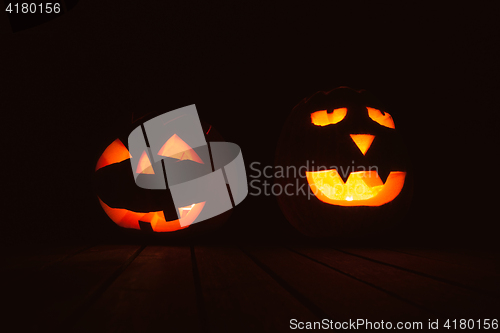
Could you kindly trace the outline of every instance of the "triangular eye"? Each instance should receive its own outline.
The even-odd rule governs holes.
[[[159,155],[176,159],[181,160],[190,160],[199,163],[204,164],[204,163],[195,151],[185,142],[178,136],[175,134],[169,138],[161,148],[158,153]]]
[[[138,167],[137,165],[136,173],[147,174],[155,174],[150,161],[146,152],[147,151],[144,151],[141,156],[139,160]]]
[[[383,113],[379,110],[374,108],[368,107],[367,108],[369,117],[374,121],[378,123],[383,126],[390,128],[395,129],[394,121],[393,121],[392,117],[389,113],[385,112]]]
[[[323,110],[314,112],[311,115],[311,121],[314,125],[319,126],[324,126],[332,124],[335,124],[343,120],[346,115],[347,111],[347,108],[336,108],[338,109],[334,109],[331,113],[327,113],[327,110]]]
[[[96,166],[95,171],[106,166],[124,161],[125,160],[131,158],[131,156],[128,150],[120,140],[117,139],[111,143],[105,150],[99,159]]]

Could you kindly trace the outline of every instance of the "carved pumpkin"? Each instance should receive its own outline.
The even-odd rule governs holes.
[[[231,184],[220,175],[219,183],[213,185],[222,186],[228,198],[220,198],[216,195],[209,195],[212,189],[190,189],[194,199],[188,199],[181,205],[176,205],[172,193],[173,178],[167,179],[167,174],[173,170],[181,173],[187,169],[192,178],[182,179],[186,181],[217,173],[221,167],[215,159],[211,160],[208,146],[191,147],[189,139],[182,131],[183,124],[176,117],[168,123],[169,129],[160,128],[161,133],[168,136],[155,148],[150,139],[147,147],[133,150],[130,145],[132,134],[138,130],[144,130],[145,118],[131,126],[136,129],[125,132],[106,147],[97,162],[94,175],[94,184],[100,205],[111,220],[124,229],[134,232],[147,232],[168,235],[192,235],[198,232],[218,227],[226,221],[230,213],[231,206],[236,200],[227,193]],[[209,143],[213,150],[223,144],[233,144],[213,142],[223,140],[219,133],[211,126],[202,123],[201,140]],[[224,209],[199,223],[195,223],[208,207],[219,204],[222,199],[227,201]],[[212,150],[212,158],[216,153]]]
[[[368,234],[381,230],[399,220],[409,206],[412,192],[412,177],[406,150],[402,143],[392,117],[373,96],[365,91],[356,91],[346,87],[340,87],[327,92],[321,91],[302,101],[294,108],[283,129],[276,153],[276,166],[285,170],[281,177],[276,177],[275,182],[289,191],[284,191],[278,198],[281,209],[289,221],[301,232],[310,236],[339,236]]]

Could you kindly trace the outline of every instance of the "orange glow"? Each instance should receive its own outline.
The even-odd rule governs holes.
[[[149,174],[154,174],[154,170],[153,169],[150,161],[145,150],[143,153],[140,158],[136,171],[136,173]]]
[[[117,139],[108,146],[100,157],[96,165],[95,171],[106,166],[124,161],[125,160],[131,158],[131,156],[128,150],[120,140]]]
[[[175,134],[166,141],[166,142],[161,148],[158,153],[158,155],[174,158],[180,160],[190,160],[194,161],[198,163],[204,164],[200,157],[196,153],[191,147],[178,136]]]
[[[368,107],[367,106],[368,113],[370,118],[374,121],[378,123],[383,126],[395,129],[394,121],[393,121],[392,117],[389,113],[385,112],[384,111],[384,115],[380,110],[374,108]]]
[[[363,154],[364,155],[371,145],[375,136],[374,135],[362,134],[350,134],[351,137]]]
[[[99,198],[100,203],[107,215],[118,225],[125,228],[140,229],[139,221],[149,222],[154,232],[171,232],[189,227],[197,218],[205,205],[205,202],[202,202],[179,208],[179,211],[183,211],[180,219],[170,221],[166,221],[163,211],[148,212],[148,213],[135,212],[130,210],[118,208],[112,208],[107,205]]]
[[[347,108],[337,108],[339,109],[334,109],[332,113],[327,113],[327,110],[325,110],[317,111],[311,114],[311,120],[314,125],[321,126],[325,126],[331,124],[335,124],[343,120],[346,115],[347,111]]]
[[[391,171],[384,185],[376,171],[363,171],[351,172],[345,184],[336,169],[322,171],[306,172],[307,180],[311,189],[317,198],[322,201],[329,204],[343,206],[379,206],[388,203],[398,196],[402,189],[405,181],[406,172],[398,171]]]

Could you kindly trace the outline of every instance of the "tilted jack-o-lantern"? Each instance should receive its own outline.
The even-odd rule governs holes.
[[[277,177],[275,181],[284,188],[296,188],[295,192],[285,191],[278,198],[281,209],[289,221],[301,232],[310,236],[331,236],[360,235],[382,230],[400,219],[408,208],[412,192],[412,177],[406,150],[399,136],[393,119],[367,91],[356,91],[346,87],[340,87],[327,92],[318,92],[311,97],[302,101],[294,108],[285,125],[278,144],[275,163],[286,171],[282,177]],[[306,195],[298,190],[306,187]]]
[[[130,175],[128,163],[132,156],[120,139],[116,139],[105,149],[96,166],[96,175],[99,184],[98,197],[101,205],[108,216],[118,225],[125,228],[146,230],[150,229],[155,232],[168,232],[180,230],[189,227],[203,209],[205,202],[194,203],[185,207],[178,207],[180,218],[176,218],[170,214],[165,214],[166,211],[172,211],[172,207],[167,208],[168,203],[173,204],[166,195],[136,188],[133,189],[133,179]],[[157,175],[145,150],[139,158],[138,165],[135,171],[137,174],[153,176]],[[195,152],[188,148],[185,153],[177,156],[168,154],[168,148],[160,152],[166,156],[183,161],[189,160],[199,163],[204,163]],[[187,144],[175,134],[164,145],[168,146],[187,148]],[[127,192],[130,199],[139,199],[126,202]],[[180,219],[185,219],[184,226],[181,226]],[[165,215],[173,217],[169,220],[165,219]],[[138,207],[133,209],[118,207]],[[98,173],[99,169],[107,167],[107,168]],[[158,204],[155,209],[153,201]],[[136,195],[129,195],[135,191]],[[101,197],[106,198],[106,203]],[[125,187],[130,187],[129,191]]]
[[[227,218],[230,210],[245,198],[247,193],[245,172],[242,157],[237,145],[223,141],[219,134],[209,125],[201,125],[197,117],[196,109],[191,105],[156,117],[140,124],[135,124],[135,129],[112,142],[104,151],[98,160],[95,170],[94,183],[99,201],[106,214],[119,226],[126,229],[165,234],[186,235],[220,226]]]

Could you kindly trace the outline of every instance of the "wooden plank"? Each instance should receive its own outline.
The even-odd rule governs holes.
[[[8,253],[5,253],[3,264],[0,268],[0,272],[4,274],[8,272],[15,275],[17,270],[20,274],[23,270],[25,273],[37,271],[69,257],[91,247],[89,244],[76,244],[60,244],[45,246],[34,246],[18,248],[10,248]]]
[[[496,273],[500,273],[500,260],[496,260],[469,254],[471,251],[464,251],[460,249],[447,249],[439,248],[441,249],[432,248],[430,249],[426,248],[404,247],[398,247],[396,248],[388,248],[388,250],[405,253],[419,257],[450,263],[470,268],[475,270],[486,271],[490,271]]]
[[[189,247],[162,246],[148,246],[137,257],[78,321],[71,331],[80,332],[153,332],[198,332],[200,329],[192,265],[191,252]]]
[[[316,321],[321,320],[295,298],[275,280],[253,262],[250,258],[237,248],[223,247],[204,247],[195,247],[196,262],[199,274],[204,307],[204,316],[206,320],[205,330],[213,332],[288,332],[290,327],[290,320],[295,319],[302,321]]]
[[[268,267],[285,280],[295,289],[321,308],[328,316],[328,318],[339,321],[354,320],[360,318],[374,320],[406,320],[426,318],[432,318],[432,313],[392,295],[374,286],[320,264],[298,254],[283,248],[265,247],[244,248],[251,255]]]
[[[389,292],[431,311],[441,317],[456,318],[487,318],[498,314],[500,304],[498,299],[481,295],[473,291],[430,278],[351,255],[329,248],[323,248],[301,247],[294,250],[311,258],[366,282],[377,286],[381,289]]]
[[[63,261],[58,262],[44,270],[34,274],[24,276],[10,285],[5,295],[9,305],[8,316],[18,328],[25,327],[27,331],[31,331],[64,329],[59,326],[74,313],[116,272],[139,250],[140,246],[126,245],[104,245],[93,247],[77,254]]]
[[[477,291],[487,295],[491,295],[500,296],[500,275],[495,273],[490,272],[480,273],[473,269],[454,264],[397,252],[382,249],[358,248],[348,248],[340,250],[346,252],[386,264],[440,280],[452,284],[457,285]]]
[[[496,261],[500,261],[500,249],[498,244],[490,244],[487,246],[483,246],[479,248],[461,247],[462,248],[454,247],[450,249],[459,254],[469,255],[477,258],[481,258],[488,259]]]

